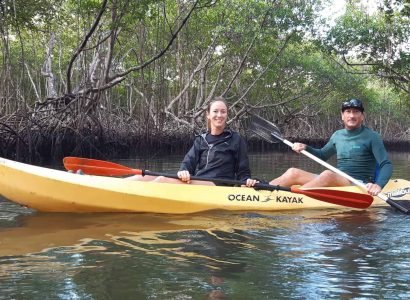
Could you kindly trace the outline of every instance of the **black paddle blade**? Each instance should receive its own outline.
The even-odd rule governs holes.
[[[393,200],[389,198],[386,202],[387,203],[394,208],[399,211],[406,214],[410,214],[410,200]]]
[[[251,123],[250,124],[248,128],[248,130],[252,132],[261,138],[270,143],[277,143],[283,140],[282,134],[281,133],[278,127],[274,124],[256,115],[252,115]]]

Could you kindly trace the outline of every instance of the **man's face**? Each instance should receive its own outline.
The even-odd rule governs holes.
[[[341,114],[344,125],[347,130],[351,130],[357,128],[359,128],[362,124],[364,120],[364,113],[359,110],[355,108],[349,108],[344,110]]]

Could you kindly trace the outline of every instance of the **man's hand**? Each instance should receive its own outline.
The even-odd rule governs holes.
[[[374,196],[378,195],[381,191],[382,189],[379,185],[372,183],[367,183],[366,185],[367,191],[370,195]]]
[[[294,143],[292,147],[292,150],[298,153],[299,153],[304,150],[306,149],[306,145],[302,143]]]

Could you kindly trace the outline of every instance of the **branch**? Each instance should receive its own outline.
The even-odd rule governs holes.
[[[172,36],[167,45],[167,46],[158,53],[148,60],[142,64],[138,66],[132,67],[121,73],[119,73],[107,79],[105,84],[98,87],[88,87],[84,89],[77,92],[78,95],[87,95],[92,93],[101,92],[110,88],[120,83],[125,80],[127,75],[132,72],[141,70],[164,55],[168,50],[171,46],[178,35],[189,19],[192,13],[200,0],[196,0],[196,1],[185,18],[183,20],[178,28]]]
[[[55,77],[52,71],[52,51],[54,50],[55,40],[55,36],[54,32],[52,32],[50,38],[49,45],[48,43],[46,54],[46,58],[41,71],[41,74],[46,77],[46,93],[47,91],[46,97],[49,98],[53,98],[57,96],[57,93],[55,89],[54,83]]]
[[[66,72],[67,82],[66,94],[71,94],[72,90],[71,83],[71,74],[73,65],[75,61],[81,52],[83,51],[87,44],[89,40],[95,31],[105,11],[107,4],[108,0],[103,0],[102,6],[92,26],[79,47],[75,53],[73,55],[68,65],[67,74]]]
[[[344,53],[342,56],[344,62],[349,66],[381,66],[380,63],[352,63],[348,62],[346,57]]]
[[[196,0],[194,4],[175,32],[173,34],[166,47],[161,50],[161,51],[145,62],[138,66],[132,67],[121,73],[117,74],[109,79],[114,80],[121,80],[118,82],[120,82],[124,79],[120,79],[132,72],[140,70],[144,68],[164,55],[168,50],[171,46],[178,35],[189,19],[192,13],[195,9],[198,4],[199,0]],[[101,88],[105,89],[104,87]]]
[[[397,72],[392,68],[388,65],[379,62],[377,63],[352,63],[348,61],[344,54],[342,56],[343,61],[345,62],[347,66],[351,67],[358,66],[362,67],[369,66],[377,67],[379,69],[384,70],[384,72],[350,72],[348,73],[357,74],[372,74],[377,76],[381,78],[385,78],[391,80],[394,85],[400,89],[401,89],[407,93],[410,93],[410,89],[407,88],[400,83],[404,83],[408,84],[410,82],[410,78],[408,76],[401,74]]]
[[[220,95],[223,97],[225,97],[225,96],[231,88],[234,82],[237,78],[241,72],[245,63],[245,62],[247,59],[250,51],[253,47],[254,44],[257,37],[256,33],[255,35],[243,57],[235,73],[224,92]]]
[[[256,39],[258,35],[256,33],[248,48],[238,68],[233,77],[225,90],[221,95],[222,97],[226,97],[225,96],[231,88],[233,83],[239,75],[242,70],[244,64],[246,60],[251,49],[252,49]],[[268,11],[267,10],[265,14],[263,17],[262,21],[261,21],[259,30],[261,30],[265,22],[268,15]]]
[[[204,62],[210,51],[210,50],[214,48],[210,46],[205,52],[202,56],[198,64],[198,65],[191,74],[189,79],[185,86],[184,87],[176,97],[170,101],[170,102],[166,108],[166,112],[170,111],[175,102],[177,102],[182,96],[190,86],[193,80],[195,75],[202,69],[204,68],[204,66],[209,62],[204,63]]]
[[[217,87],[221,80],[220,80],[222,76],[223,70],[225,65],[226,59],[225,59],[218,71],[217,77],[213,86],[207,97],[199,110],[198,107],[193,108],[196,110],[196,111],[194,115],[193,114],[193,119],[197,119],[200,115],[202,115],[205,110],[206,110],[209,103],[214,97],[215,92]]]
[[[41,98],[39,94],[38,95],[38,91],[34,82],[30,73],[30,71],[27,65],[28,64],[24,62],[24,66],[26,67],[28,76],[32,85],[38,101],[41,102]]]
[[[247,89],[243,95],[236,101],[230,106],[233,107],[243,100],[256,83],[266,72],[273,63],[274,62],[278,59],[286,47],[290,39],[293,35],[294,32],[292,32],[286,37],[285,41],[282,46],[278,53],[270,60],[264,69],[255,79]]]

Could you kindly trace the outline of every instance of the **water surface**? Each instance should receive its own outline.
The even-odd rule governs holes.
[[[410,297],[408,285],[410,281],[410,234],[409,217],[387,208],[379,208],[366,211],[338,210],[321,210],[282,212],[242,212],[238,213],[216,212],[188,215],[132,214],[74,214],[38,213],[1,199],[0,204],[0,299],[342,299],[406,299]],[[306,158],[287,152],[254,154],[250,158],[254,175],[266,179],[276,176],[290,166],[299,166],[318,173],[324,169]],[[181,156],[146,160],[119,160],[123,164],[157,171],[176,172]],[[409,179],[410,153],[390,153],[395,166],[394,177]]]

